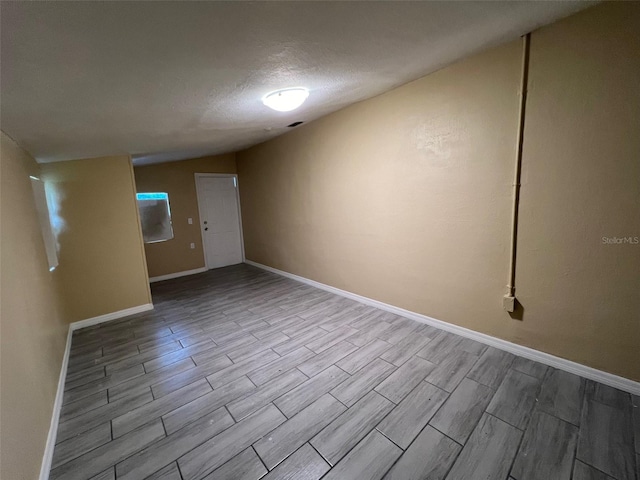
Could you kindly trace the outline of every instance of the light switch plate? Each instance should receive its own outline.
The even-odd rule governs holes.
[[[191,224],[189,225],[193,224],[193,220],[190,216],[188,219],[188,224]]]

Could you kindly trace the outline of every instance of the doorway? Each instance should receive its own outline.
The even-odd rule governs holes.
[[[196,173],[195,178],[201,229],[206,268],[211,269],[242,263],[244,259],[244,254],[237,174],[204,174]]]

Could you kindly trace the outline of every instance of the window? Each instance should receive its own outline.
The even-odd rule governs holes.
[[[137,193],[137,199],[144,241],[146,243],[155,243],[170,240],[174,237],[171,220],[170,208],[168,194],[163,192],[158,192],[154,193]]]
[[[36,177],[30,176],[35,201],[36,209],[41,229],[50,271],[53,271],[58,265],[57,246],[56,237],[55,237],[51,220],[51,209],[47,196],[44,182]]]

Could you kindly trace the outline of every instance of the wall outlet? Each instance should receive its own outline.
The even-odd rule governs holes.
[[[195,243],[190,243],[190,247],[191,249],[195,249]]]
[[[515,310],[515,302],[516,300],[514,296],[505,295],[503,298],[503,306],[506,312],[514,312]]]
[[[190,216],[188,219],[188,223],[189,225],[193,224],[193,220]]]

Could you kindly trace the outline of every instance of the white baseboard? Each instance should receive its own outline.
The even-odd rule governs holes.
[[[60,413],[62,405],[65,384],[71,344],[72,334],[71,324],[68,331],[63,359],[60,372],[56,395],[54,403],[50,426],[41,465],[39,480],[48,480],[56,441]]]
[[[149,282],[152,283],[172,279],[196,274],[201,273],[208,271],[207,267],[202,267],[200,268],[178,272],[173,273],[149,278]]]
[[[73,331],[117,319],[151,310],[153,310],[153,304],[149,303],[110,313],[91,318],[86,319],[71,323],[70,326],[71,330]]]
[[[315,281],[249,260],[245,260],[245,263],[315,287],[404,317],[412,319],[461,336],[475,340],[482,343],[549,366],[626,391],[635,395],[640,395],[640,383],[632,380],[609,373],[543,352],[442,321],[437,319],[413,312],[388,304]]]
[[[40,471],[39,480],[48,480],[56,441],[59,419],[63,400],[67,369],[68,365],[73,334],[73,331],[113,320],[148,311],[153,309],[153,304],[144,304],[138,306],[91,318],[71,323],[69,325],[66,343],[53,410],[52,415],[49,432],[47,438]]]

